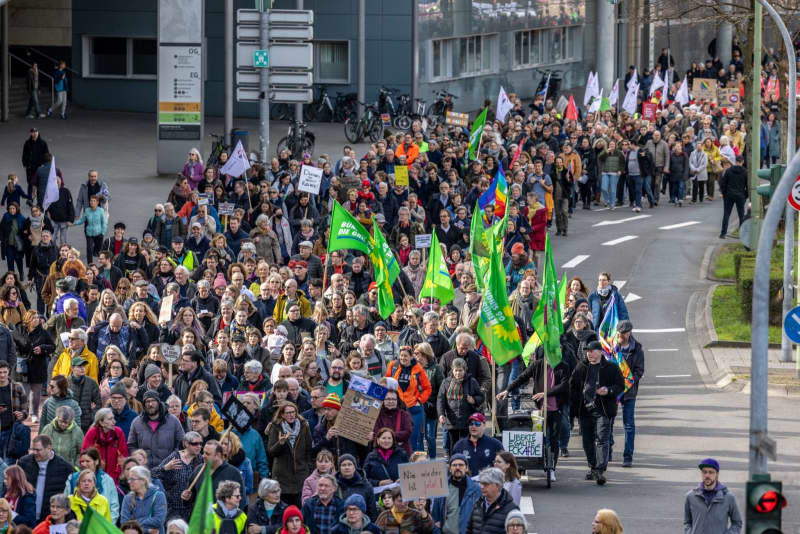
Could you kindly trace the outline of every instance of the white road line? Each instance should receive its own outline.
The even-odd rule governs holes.
[[[676,374],[674,375],[656,375],[656,378],[677,378],[690,377],[693,375],[687,374]]]
[[[604,208],[592,209],[593,212],[606,211],[610,209],[611,208],[605,207]]]
[[[624,299],[625,302],[628,303],[634,302],[643,298],[637,294],[630,292]]]
[[[625,280],[616,280],[612,283],[616,286],[618,291],[621,291],[624,286],[626,285],[627,281]]]
[[[612,246],[628,241],[638,238],[638,236],[632,235],[628,235],[619,238],[602,243],[603,246]]]
[[[523,496],[520,501],[520,511],[525,515],[535,515],[535,511],[534,509],[532,497],[528,496]]]
[[[676,348],[663,348],[659,349],[647,349],[648,352],[676,352],[679,350]]]
[[[589,255],[578,255],[573,258],[561,266],[562,269],[573,268],[575,267],[590,257]]]
[[[635,216],[622,219],[602,221],[594,224],[593,227],[607,226],[612,225],[622,224],[623,223],[652,217],[652,215],[639,215]]]
[[[659,227],[660,230],[669,230],[681,228],[698,224],[700,224],[700,221],[687,221],[689,222],[678,223],[676,224]]]
[[[638,329],[634,328],[633,333],[674,333],[685,332],[685,328],[675,328],[653,329]]]

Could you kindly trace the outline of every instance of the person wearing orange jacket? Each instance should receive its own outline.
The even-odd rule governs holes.
[[[423,437],[425,424],[425,415],[423,406],[432,393],[432,388],[424,368],[412,354],[412,347],[404,346],[399,349],[398,359],[390,362],[385,376],[394,378],[398,383],[398,392],[400,399],[405,403],[412,420],[412,434],[410,440],[411,446],[414,451],[424,451]],[[414,348],[413,354],[420,354],[419,345]]]
[[[416,160],[420,153],[419,147],[414,143],[410,134],[406,134],[403,143],[398,146],[395,151],[395,156],[397,157],[406,156],[406,165],[411,165]]]

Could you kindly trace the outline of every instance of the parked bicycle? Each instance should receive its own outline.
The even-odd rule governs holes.
[[[344,126],[345,136],[350,143],[359,143],[364,137],[368,137],[371,142],[376,142],[382,138],[383,134],[384,126],[375,104],[369,105],[359,102],[366,107],[360,120],[354,114],[346,120]]]
[[[353,92],[349,93],[345,93],[337,92],[337,94],[334,105],[334,122],[344,122],[346,119],[354,114],[356,110],[357,94]]]
[[[273,120],[289,121],[294,120],[295,116],[294,109],[294,105],[289,104],[285,103],[273,103],[270,107],[270,119]]]
[[[232,148],[224,143],[224,135],[218,135],[213,133],[208,136],[213,138],[211,151],[206,163],[205,167],[216,166],[219,161],[221,153]]]
[[[443,124],[445,121],[447,112],[453,109],[454,100],[458,98],[457,96],[444,90],[434,91],[433,93],[436,99],[429,109],[428,120],[429,124],[434,127],[438,124]]]
[[[407,93],[402,95],[398,96],[398,103],[397,110],[392,122],[395,128],[402,130],[408,130],[411,126],[414,114],[411,107],[411,98]]]
[[[289,151],[293,158],[300,159],[304,153],[313,154],[315,142],[315,135],[306,129],[307,125],[303,122],[294,121],[289,128],[287,136],[281,138],[277,145],[277,151],[278,155],[285,149]]]
[[[319,97],[310,104],[305,107],[304,112],[304,119],[308,122],[314,121],[327,122],[333,122],[335,114],[334,110],[334,106],[329,96],[327,87],[323,85],[319,90]]]

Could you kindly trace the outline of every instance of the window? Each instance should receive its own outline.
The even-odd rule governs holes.
[[[315,43],[315,83],[337,83],[346,84],[350,82],[350,77],[349,72],[350,66],[349,41],[319,41]]]
[[[524,67],[542,64],[541,51],[541,43],[542,31],[536,30],[528,30],[515,33],[514,67]]]
[[[83,36],[83,71],[85,76],[98,77],[131,78],[138,77],[151,79],[157,76],[157,41],[153,38],[104,37],[96,36]]]
[[[497,35],[478,35],[452,39],[441,39],[431,41],[431,78],[435,80],[479,75],[497,72]]]
[[[581,26],[573,26],[542,30],[527,30],[516,32],[514,38],[514,55],[513,62],[515,68],[526,68],[543,64],[549,64],[580,60],[582,56]]]

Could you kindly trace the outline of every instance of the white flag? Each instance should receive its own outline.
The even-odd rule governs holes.
[[[43,210],[46,211],[51,204],[59,200],[59,191],[57,177],[55,157],[53,156],[51,160],[51,165],[44,197],[43,202]]]
[[[630,89],[634,83],[638,84],[638,70],[635,68],[633,73],[627,84],[626,88],[630,91]]]
[[[249,160],[240,140],[239,140],[233,152],[226,163],[220,170],[220,174],[224,175],[228,175],[236,177],[243,175],[250,166]]]
[[[589,105],[593,96],[595,96],[593,93],[593,85],[595,74],[590,70],[586,83],[583,104],[584,108]]]
[[[631,86],[630,86],[622,105],[622,109],[632,116],[636,113],[637,100],[637,96],[639,88],[639,84],[637,83]]]
[[[602,101],[603,95],[603,89],[600,89],[599,95],[596,96],[592,101],[588,110],[589,113],[594,113],[598,112]]]
[[[611,91],[609,98],[609,105],[614,106],[617,104],[619,96],[619,79],[616,79]]]
[[[690,98],[689,100],[688,84],[687,77],[684,77],[680,87],[674,99],[682,106],[688,105]]]
[[[505,119],[508,113],[513,109],[513,105],[510,101],[503,87],[501,85],[499,92],[497,101],[496,112],[496,118],[502,122],[505,122]]]
[[[665,74],[664,81],[664,87],[662,91],[662,98],[661,102],[662,108],[667,108],[668,104],[670,83],[670,79],[671,77],[669,68]]]
[[[664,80],[661,77],[658,72],[654,72],[654,77],[650,87],[649,94],[651,97],[657,90],[665,86]]]

